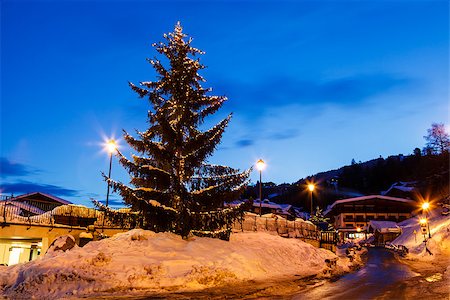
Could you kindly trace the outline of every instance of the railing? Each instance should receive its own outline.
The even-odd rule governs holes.
[[[286,219],[278,217],[278,218],[261,217],[257,215],[246,214],[244,218],[241,222],[236,220],[233,226],[233,230],[246,232],[253,231],[258,231],[275,232],[279,235],[285,237],[318,240],[320,239],[320,232],[315,225],[309,222],[303,221],[290,221]]]
[[[25,203],[19,203],[6,200],[0,202],[0,225],[5,226],[9,223],[19,223],[33,225],[45,225],[49,226],[60,225],[64,225],[72,227],[86,227],[90,225],[94,225],[100,228],[106,227],[123,228],[136,228],[139,223],[131,218],[122,217],[121,219],[112,221],[105,217],[104,213],[95,209],[82,206],[72,205],[67,205],[59,206],[51,210],[40,214],[34,213],[30,206]],[[321,239],[320,231],[312,223],[298,220],[294,221],[290,221],[281,217],[262,217],[252,214],[246,214],[243,220],[239,221],[235,221],[232,227],[233,231],[262,231],[275,233],[284,237],[317,240]]]
[[[56,207],[49,211],[44,212],[40,209],[23,202],[5,200],[0,202],[0,220],[3,227],[8,223],[23,223],[31,225],[53,225],[58,224],[63,225],[84,227],[96,224],[103,224],[103,213],[94,209],[81,206],[71,205],[65,205]]]

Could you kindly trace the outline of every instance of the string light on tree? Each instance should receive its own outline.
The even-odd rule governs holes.
[[[235,219],[243,217],[243,206],[225,208],[224,203],[237,199],[247,184],[250,170],[242,171],[226,166],[209,164],[208,160],[218,145],[231,118],[231,114],[207,131],[199,130],[206,117],[216,112],[227,99],[223,96],[209,96],[211,89],[203,87],[204,79],[198,72],[205,68],[199,61],[198,56],[205,53],[191,46],[192,39],[187,38],[178,22],[173,32],[164,35],[165,41],[153,44],[157,52],[166,57],[161,61],[156,58],[149,61],[158,75],[157,81],[142,81],[139,86],[129,82],[130,87],[142,98],[147,98],[149,102],[148,117],[149,127],[143,132],[137,131],[137,138],[125,132],[124,139],[136,153],[129,159],[117,150],[120,163],[131,176],[130,186],[104,176],[112,186],[114,191],[119,193],[131,210],[139,214],[141,227],[157,231],[170,231],[178,233],[185,238],[191,233],[198,235],[228,239],[231,226]],[[162,61],[167,61],[167,67]]]

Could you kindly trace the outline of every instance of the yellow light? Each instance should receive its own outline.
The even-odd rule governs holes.
[[[422,205],[422,209],[425,210],[429,209],[430,205],[429,202],[424,202]]]
[[[309,191],[313,192],[315,188],[315,185],[313,184],[308,184],[308,187]]]
[[[256,168],[260,171],[262,171],[265,167],[266,166],[265,162],[261,159],[259,159],[256,163]]]
[[[422,218],[419,220],[420,224],[426,224],[427,222],[426,218]]]
[[[114,153],[116,151],[117,147],[116,141],[113,139],[112,139],[108,141],[106,145],[106,148],[109,153]]]
[[[356,232],[361,232],[362,229],[359,227],[358,226],[356,230],[358,231]]]

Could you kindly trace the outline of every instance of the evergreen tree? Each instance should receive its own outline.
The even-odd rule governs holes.
[[[330,222],[330,218],[326,218],[323,214],[323,210],[318,207],[317,207],[315,212],[311,217],[309,220],[310,221],[324,231],[329,230],[334,230],[334,229],[333,225],[328,222]]]
[[[231,225],[235,219],[243,216],[243,207],[225,207],[224,202],[237,199],[248,183],[250,169],[244,172],[225,166],[208,164],[207,160],[220,142],[222,135],[231,118],[231,114],[207,131],[199,130],[205,118],[218,110],[227,99],[223,96],[209,96],[211,88],[203,88],[201,84],[206,81],[197,72],[205,68],[196,57],[205,53],[191,46],[192,39],[183,33],[179,22],[172,33],[164,34],[165,41],[153,45],[158,52],[167,58],[168,66],[164,66],[162,62],[156,58],[149,61],[158,74],[157,81],[140,82],[139,86],[129,82],[130,87],[142,98],[148,98],[150,105],[148,116],[149,128],[143,132],[137,131],[137,138],[124,131],[124,140],[138,153],[130,160],[118,151],[119,161],[131,176],[131,186],[118,182],[106,177],[115,191],[121,195],[125,203],[142,216],[141,227],[158,231],[173,231],[186,237],[191,233],[198,235],[218,237],[228,239]]]

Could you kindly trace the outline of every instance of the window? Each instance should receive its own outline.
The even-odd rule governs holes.
[[[356,222],[364,222],[365,220],[364,221],[364,216],[362,215],[357,215],[356,218]]]
[[[398,221],[399,219],[399,222],[406,220],[406,216],[399,216]]]
[[[345,215],[344,218],[345,221],[353,221],[353,216],[351,215]]]
[[[385,220],[385,216],[379,216],[378,215],[377,220]]]
[[[366,218],[367,221],[374,220],[375,219],[374,215],[367,215]]]
[[[348,223],[344,225],[348,228],[353,228],[353,224],[349,223]]]

